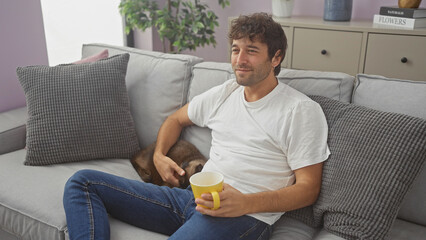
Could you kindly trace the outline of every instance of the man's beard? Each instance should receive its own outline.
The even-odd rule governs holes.
[[[267,78],[270,73],[268,68],[265,67],[267,66],[260,66],[257,68],[253,68],[246,65],[238,65],[233,68],[236,77],[237,83],[242,86],[251,86],[258,83]],[[242,73],[242,75],[246,75],[247,76],[240,77],[237,71],[239,69],[248,70],[250,71]]]

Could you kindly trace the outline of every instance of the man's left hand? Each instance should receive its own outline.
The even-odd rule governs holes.
[[[196,210],[203,214],[212,216],[217,217],[238,217],[249,213],[250,204],[247,199],[246,195],[229,185],[224,183],[223,191],[219,193],[220,201],[220,207],[215,210],[209,209],[199,206],[196,207]],[[200,198],[196,198],[195,203],[200,204],[207,207],[212,208],[214,204],[212,195],[208,193],[209,194],[202,194]]]

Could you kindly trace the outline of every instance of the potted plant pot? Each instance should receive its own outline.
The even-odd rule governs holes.
[[[272,0],[272,12],[273,16],[280,17],[291,17],[294,5],[294,0]]]

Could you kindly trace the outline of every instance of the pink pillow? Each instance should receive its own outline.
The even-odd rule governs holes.
[[[94,62],[103,59],[108,58],[109,54],[108,49],[106,49],[101,52],[97,54],[93,55],[78,61],[72,63],[74,64],[78,64]]]

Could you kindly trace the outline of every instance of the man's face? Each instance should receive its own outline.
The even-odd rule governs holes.
[[[248,38],[243,38],[241,39],[233,40],[231,48],[231,61],[232,67],[236,75],[237,83],[243,86],[253,86],[258,83],[267,78],[270,74],[274,75],[272,63],[268,56],[268,49],[267,45],[256,40],[252,41]]]

